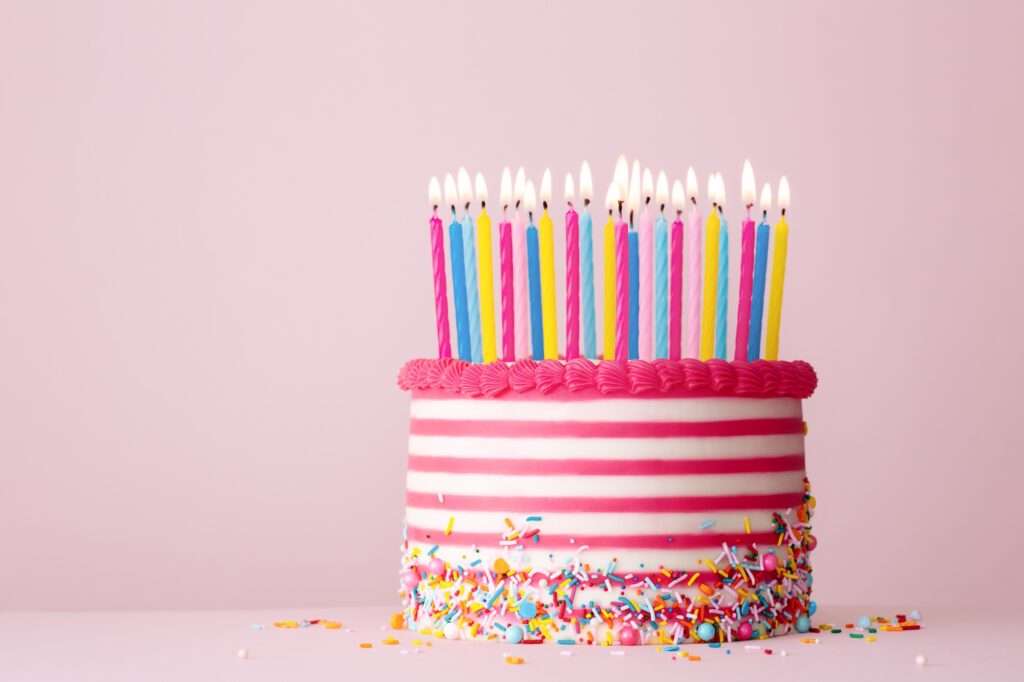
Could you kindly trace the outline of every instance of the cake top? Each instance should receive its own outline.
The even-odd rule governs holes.
[[[742,212],[727,209],[725,178],[713,172],[707,182],[708,205],[702,207],[695,170],[688,169],[685,184],[666,176],[619,157],[605,198],[605,224],[594,226],[593,181],[589,164],[582,162],[577,181],[567,172],[564,184],[564,217],[558,226],[565,236],[556,243],[551,170],[544,171],[538,192],[521,167],[513,180],[508,167],[502,174],[496,229],[488,212],[487,181],[477,172],[474,182],[464,167],[444,178],[443,202],[451,210],[447,231],[437,211],[442,204],[442,184],[432,177],[427,195],[433,210],[429,221],[439,360],[453,358],[475,365],[532,361],[614,360],[623,366],[594,369],[594,375],[606,374],[609,387],[634,374],[668,372],[713,373],[759,377],[770,371],[726,366],[686,370],[650,370],[629,361],[731,360],[735,363],[777,361],[788,244],[789,183],[783,176],[778,185],[779,217],[773,226],[768,220],[773,198],[769,184],[762,188],[759,223],[755,212],[756,188],[752,166],[746,161],[741,176]],[[739,283],[730,302],[730,277]],[[579,365],[581,376],[587,374],[587,363]],[[730,230],[729,217],[738,218]]]
[[[437,390],[468,397],[497,397],[506,394],[523,394],[536,391],[546,395],[558,392],[581,395],[665,397],[697,396],[780,397],[803,399],[811,396],[817,385],[817,376],[810,364],[802,361],[726,361],[714,359],[704,362],[695,359],[615,362],[609,361],[592,362],[582,357],[567,361],[525,359],[509,364],[498,361],[484,365],[450,359],[418,359],[407,362],[399,372],[398,385],[402,390],[417,391]]]

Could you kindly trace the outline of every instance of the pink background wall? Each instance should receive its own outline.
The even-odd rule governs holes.
[[[1020,255],[1024,242],[1019,209],[1022,101],[1011,82],[1019,77],[1021,9],[951,3],[592,3],[275,3],[32,2],[0,6],[0,523],[0,608],[72,608],[294,606],[391,599],[401,526],[407,398],[393,387],[398,366],[434,347],[424,188],[429,176],[464,166],[487,173],[495,197],[501,165],[525,164],[535,182],[546,164],[560,177],[589,158],[602,196],[615,157],[620,151],[673,175],[722,169],[737,208],[740,164],[749,156],[761,181],[788,174],[794,189],[782,354],[813,361],[823,384],[809,406],[809,468],[819,500],[816,590],[821,601],[926,606],[977,588],[997,570],[1024,563],[1017,489],[1022,465]]]

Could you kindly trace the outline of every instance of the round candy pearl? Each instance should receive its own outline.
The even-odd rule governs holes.
[[[806,538],[807,550],[812,552],[816,548],[817,542],[816,537],[810,534],[808,534]]]
[[[459,628],[457,624],[453,622],[450,622],[445,625],[443,629],[443,633],[446,639],[453,640],[459,638]]]
[[[817,605],[815,601],[810,601],[808,605],[808,615],[812,616],[816,613],[817,607]]]
[[[764,556],[763,561],[764,566],[765,570],[772,571],[777,569],[778,562],[777,558],[775,554],[769,552]]]
[[[863,616],[859,617],[857,621],[857,626],[863,629],[870,627],[871,623],[870,618],[864,614]]]
[[[444,572],[444,562],[442,559],[435,557],[430,562],[428,568],[429,572],[434,575],[442,575]]]
[[[925,656],[919,653],[915,658],[915,663],[919,666],[923,666],[928,662]]]
[[[705,622],[699,625],[697,629],[697,634],[700,639],[704,641],[709,641],[715,636],[715,628],[711,623]]]
[[[407,570],[402,573],[401,579],[404,586],[411,590],[417,587],[420,581],[420,578],[418,572],[413,570]]]
[[[807,633],[810,629],[810,619],[805,615],[800,615],[796,622],[796,627],[797,631],[801,633]]]
[[[247,649],[243,648],[237,651],[237,657],[241,659],[245,659],[248,657],[248,653]]]
[[[525,599],[518,603],[518,613],[521,618],[530,619],[536,616],[537,611],[536,604]]]
[[[637,629],[630,626],[623,626],[619,632],[619,643],[626,646],[632,646],[638,644],[640,637],[639,632]]]
[[[506,629],[505,635],[506,641],[512,644],[518,644],[523,640],[524,632],[520,626],[516,625],[512,625]]]
[[[738,626],[737,633],[738,638],[742,640],[746,640],[750,638],[753,632],[752,625],[748,622],[745,621]]]

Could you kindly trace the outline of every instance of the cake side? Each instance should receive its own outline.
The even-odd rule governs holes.
[[[484,378],[484,366],[448,361],[428,361],[404,370],[400,382],[412,390],[402,591],[407,624],[418,630],[437,631],[447,637],[608,644],[728,641],[808,629],[812,578],[808,556],[815,543],[808,524],[814,505],[805,477],[802,401],[817,385],[812,368],[801,363],[739,363],[629,363],[613,388],[598,379],[602,364],[562,363],[562,379],[549,363],[518,362],[508,368],[508,387],[498,392]],[[492,389],[475,396],[475,385]]]

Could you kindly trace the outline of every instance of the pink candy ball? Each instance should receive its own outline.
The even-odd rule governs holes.
[[[619,641],[621,645],[630,646],[637,645],[640,639],[640,635],[637,629],[630,626],[623,626],[619,633]]]
[[[763,562],[765,570],[772,571],[776,570],[778,563],[776,555],[773,553],[767,553],[763,558]]]
[[[753,630],[752,625],[748,622],[744,622],[739,625],[737,631],[737,637],[741,640],[746,640],[750,638],[752,634]]]
[[[428,566],[429,572],[433,575],[443,575],[445,568],[444,562],[442,559],[435,557],[430,562]]]
[[[403,585],[410,590],[415,589],[420,581],[419,573],[414,570],[405,570],[400,577]]]

